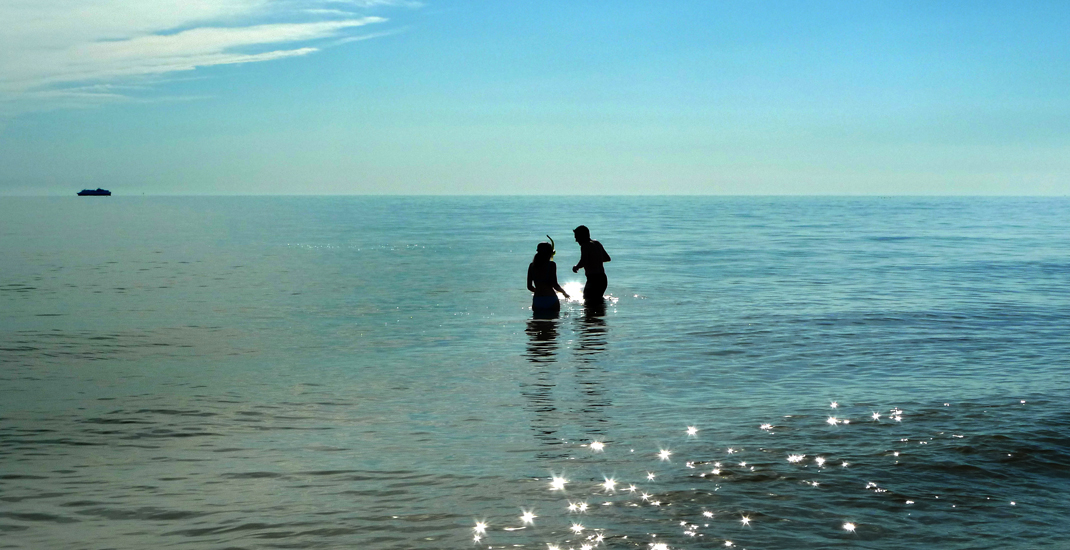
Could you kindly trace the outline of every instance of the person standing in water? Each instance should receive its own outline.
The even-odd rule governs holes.
[[[581,259],[572,269],[575,274],[580,268],[584,269],[587,281],[583,291],[584,299],[601,299],[606,291],[608,283],[603,264],[612,260],[600,242],[591,239],[589,230],[585,225],[580,225],[574,231],[575,240],[581,246]]]
[[[556,293],[560,292],[567,300],[569,296],[558,283],[556,272],[556,263],[552,261],[555,251],[552,238],[550,243],[542,242],[537,245],[537,251],[532,261],[529,265],[527,276],[527,288],[534,293],[532,304],[532,309],[536,311],[556,311],[560,309],[560,303]]]

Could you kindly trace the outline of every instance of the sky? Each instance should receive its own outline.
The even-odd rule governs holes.
[[[117,195],[294,194],[722,195],[1069,195],[1070,175],[1070,1],[764,1],[206,0],[4,0],[0,2],[0,195],[70,195],[83,188],[107,187]]]

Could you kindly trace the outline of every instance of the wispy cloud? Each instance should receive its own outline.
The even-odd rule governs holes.
[[[315,53],[329,38],[331,45],[387,33],[354,35],[355,28],[387,22],[387,18],[366,14],[369,7],[415,4],[383,0],[152,0],[3,0],[0,4],[0,17],[4,29],[0,36],[0,114],[47,108],[81,107],[123,100],[127,94],[111,85],[135,79],[160,78],[167,74],[209,66],[260,62]]]

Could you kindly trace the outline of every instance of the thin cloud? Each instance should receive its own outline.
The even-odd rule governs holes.
[[[351,36],[340,39],[332,43],[335,45],[340,45],[348,43],[361,41],[393,35],[403,32],[404,29],[397,29],[395,30]]]
[[[333,45],[351,38],[358,41],[385,33],[350,35],[355,28],[387,22],[385,17],[361,15],[336,8],[343,6],[357,8],[397,4],[383,1],[265,0],[32,0],[6,0],[0,4],[0,20],[5,21],[5,31],[0,36],[0,112],[14,113],[47,108],[84,107],[123,100],[124,93],[90,87],[94,84],[113,84],[132,79],[163,78],[168,74],[210,66],[261,62],[313,54],[330,40]]]

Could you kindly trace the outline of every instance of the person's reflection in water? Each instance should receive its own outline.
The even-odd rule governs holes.
[[[583,315],[578,321],[579,337],[575,351],[580,361],[585,362],[592,362],[597,354],[605,351],[607,344],[607,330],[605,318],[606,310],[606,302],[603,298],[589,299],[585,302]]]
[[[532,363],[551,363],[556,361],[556,355],[559,345],[557,341],[558,335],[558,312],[535,312],[532,319],[528,321],[526,330],[529,340],[525,355]]]
[[[560,415],[554,399],[553,391],[556,385],[553,379],[556,368],[558,345],[558,311],[548,312],[535,310],[533,318],[528,321],[525,331],[530,339],[524,356],[532,363],[534,380],[529,382],[522,382],[520,392],[527,402],[527,408],[533,413],[532,426],[536,438],[547,446],[560,447],[563,443],[557,432],[561,423]],[[541,453],[540,458],[558,458],[566,455],[563,449],[557,453]]]
[[[533,365],[528,380],[521,383],[520,391],[526,402],[525,408],[531,412],[531,424],[536,440],[543,444],[538,458],[559,459],[571,456],[570,448],[565,442],[604,440],[610,432],[610,422],[607,413],[612,402],[609,396],[608,373],[597,359],[606,350],[608,331],[605,318],[606,305],[604,300],[589,300],[585,305],[581,316],[576,317],[576,338],[572,344],[573,361],[559,362],[560,332],[564,327],[556,312],[534,312],[533,318],[527,321],[526,332],[528,341],[524,356]]]
[[[585,302],[583,316],[578,318],[578,339],[574,349],[579,363],[576,372],[576,380],[581,392],[583,407],[581,411],[581,419],[586,430],[593,435],[604,433],[608,420],[605,413],[612,403],[607,394],[607,387],[605,383],[606,372],[597,361],[597,356],[606,350],[608,331],[605,318],[606,306],[604,298],[589,298]]]

